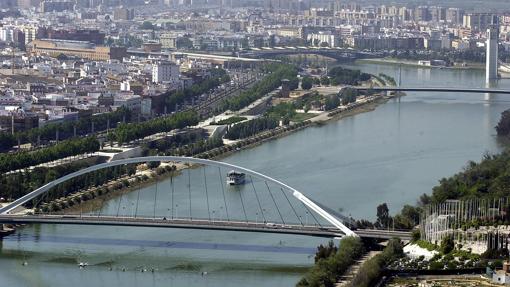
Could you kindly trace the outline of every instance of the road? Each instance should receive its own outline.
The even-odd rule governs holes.
[[[96,216],[86,215],[39,215],[35,216],[27,215],[0,215],[0,223],[7,224],[53,224],[76,225],[113,226],[138,227],[175,228],[226,231],[252,232],[286,234],[333,238],[344,236],[340,230],[332,227],[324,227],[313,225],[282,224],[274,223],[235,221],[196,219],[179,218],[167,219],[166,218],[130,217]],[[397,237],[407,241],[411,238],[410,232],[406,231],[376,230],[360,229],[355,231],[358,236],[365,238],[388,239]]]
[[[506,94],[510,94],[510,90],[495,89],[489,88],[456,88],[434,87],[390,87],[384,86],[386,87],[351,87],[358,90],[386,91],[393,91],[398,92],[396,91],[409,92],[446,92],[467,93],[483,93]]]

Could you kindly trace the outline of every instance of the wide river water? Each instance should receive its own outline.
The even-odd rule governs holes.
[[[502,149],[496,138],[494,127],[498,122],[501,112],[510,107],[510,96],[500,95],[434,93],[410,93],[400,100],[392,100],[373,111],[297,132],[293,134],[229,156],[224,161],[255,170],[279,179],[303,192],[313,199],[353,217],[374,219],[377,204],[387,202],[392,212],[396,212],[406,203],[414,204],[421,194],[430,192],[442,177],[450,176],[462,169],[469,160],[479,161],[485,153],[497,152]],[[203,231],[108,227],[66,226],[26,226],[0,242],[0,286],[124,286],[293,286],[299,279],[304,269],[312,265],[314,248],[325,239],[290,236]],[[485,87],[484,72],[479,71],[402,67],[402,86]],[[384,73],[397,77],[398,66],[359,63],[355,67],[369,73]],[[154,198],[153,188],[148,187],[141,200]],[[203,180],[199,168],[191,172],[191,178]],[[510,80],[502,80],[495,86],[510,89]],[[115,213],[116,200],[102,208]],[[167,180],[159,184],[159,190],[168,190],[170,184]],[[80,270],[76,262],[88,262],[90,266]],[[125,196],[126,202],[133,202],[136,192]],[[140,206],[150,215],[152,206]],[[154,268],[156,272],[140,272],[145,268]],[[232,193],[228,193],[229,200],[235,200]],[[225,212],[218,207],[217,214]],[[219,203],[212,200],[212,206]]]

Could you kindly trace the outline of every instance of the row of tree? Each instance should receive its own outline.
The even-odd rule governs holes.
[[[291,65],[281,64],[270,64],[263,68],[264,73],[265,72],[269,74],[248,90],[243,92],[238,96],[227,99],[220,106],[219,110],[238,110],[244,108],[263,96],[276,89],[280,86],[283,79],[287,79],[291,80],[291,87],[297,88],[298,80],[296,84],[297,68]]]
[[[26,151],[17,153],[4,153],[0,154],[0,172],[3,173],[14,170],[23,169],[35,165],[52,161],[66,157],[86,153],[96,152],[100,149],[100,145],[98,141],[95,137],[87,137],[83,138],[77,138],[64,141],[53,146],[30,152]]]
[[[293,117],[297,114],[295,110],[296,110],[296,107],[294,103],[286,102],[282,102],[277,105],[273,106],[266,111],[266,117],[272,118],[276,120],[283,120],[284,123],[288,123],[292,117]]]
[[[40,127],[16,133],[13,135],[6,133],[0,133],[0,150],[8,150],[18,143],[30,143],[37,146],[40,143],[55,140],[63,140],[76,136],[83,136],[92,132],[92,131],[96,132],[105,131],[108,127],[109,122],[109,128],[115,128],[120,122],[130,122],[132,119],[132,112],[125,108],[120,108],[115,111],[87,117],[83,117],[75,121],[66,121],[59,123],[50,123]]]
[[[210,77],[202,81],[192,85],[191,87],[182,90],[172,91],[165,93],[165,102],[168,110],[174,110],[177,106],[182,104],[186,101],[196,98],[205,93],[217,87],[223,83],[230,81],[230,77],[225,70],[221,69],[212,69],[208,71],[211,73]]]
[[[37,167],[31,172],[4,174],[0,177],[0,196],[9,199],[16,199],[49,182],[71,173],[75,172],[84,168],[104,162],[103,158],[95,157],[49,168],[45,167]],[[89,187],[101,185],[110,180],[129,174],[133,174],[136,170],[134,165],[120,166],[103,169],[86,174],[67,181],[53,188],[43,197],[43,201],[47,202]],[[27,205],[32,207],[35,203],[41,201],[38,199],[33,202]]]
[[[342,105],[347,105],[350,103],[354,103],[359,95],[359,91],[355,89],[351,88],[344,88],[341,93]]]
[[[12,134],[4,132],[0,132],[0,152],[6,151],[13,147],[16,143],[16,139]]]
[[[188,156],[194,156],[201,153],[223,146],[223,140],[219,137],[212,137],[205,140],[203,136],[196,133],[190,133],[192,134],[179,135],[159,140],[145,146],[145,154],[156,155],[156,154],[163,155]]]
[[[331,85],[357,85],[361,82],[370,80],[372,75],[365,73],[360,72],[362,71],[348,69],[338,66],[329,70],[328,75],[331,79]]]
[[[190,111],[188,112],[184,112],[176,113],[170,116],[154,119],[139,123],[122,124],[109,134],[109,140],[115,141],[120,145],[124,144],[136,139],[140,139],[150,135],[162,132],[168,132],[175,129],[179,129],[197,124],[199,120],[198,115],[194,112]]]
[[[342,241],[339,247],[337,249],[332,243],[327,247],[319,247],[319,249],[315,259],[316,263],[296,285],[298,287],[313,287],[317,286],[334,287],[340,278],[357,259],[361,257],[364,252],[364,247],[361,239],[354,237],[345,237]]]
[[[236,140],[246,138],[254,135],[263,131],[273,129],[278,126],[278,121],[273,118],[267,117],[262,117],[237,124],[229,128],[225,136],[225,138],[232,140]]]
[[[115,128],[122,123],[130,123],[136,120],[129,109],[122,107],[114,111],[86,117],[82,117],[78,120],[72,121],[66,121],[59,123],[51,123],[40,127],[17,133],[13,135],[4,132],[0,133],[0,151],[4,151],[8,150],[18,143],[18,139],[21,144],[28,143],[35,145],[49,141],[59,140],[63,140],[77,136],[83,136],[95,132],[99,132]],[[172,111],[178,105],[193,98],[198,97],[223,83],[230,81],[230,78],[224,69],[209,69],[210,77],[193,85],[187,89],[168,92],[164,94],[166,106]]]
[[[404,256],[403,246],[399,239],[391,239],[387,245],[384,249],[382,253],[378,254],[365,262],[361,267],[352,280],[349,286],[361,287],[365,287],[376,286],[382,276],[382,271],[387,265]]]

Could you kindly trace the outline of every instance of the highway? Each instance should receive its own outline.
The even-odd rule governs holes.
[[[139,227],[168,228],[191,229],[225,231],[268,233],[299,235],[330,238],[343,237],[344,235],[340,230],[333,227],[323,227],[312,225],[303,225],[271,223],[216,220],[178,218],[168,219],[164,218],[132,217],[96,216],[86,215],[0,215],[0,223],[7,224],[52,224],[75,225],[110,226]],[[410,232],[403,231],[359,229],[354,232],[363,238],[389,239],[395,237],[401,238],[403,240],[409,240],[411,236]]]

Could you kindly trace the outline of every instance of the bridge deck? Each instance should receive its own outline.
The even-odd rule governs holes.
[[[505,94],[510,94],[510,90],[497,89],[487,88],[457,88],[435,87],[353,87],[354,89],[361,90],[385,91],[389,91],[416,92],[445,92],[468,93],[484,93]]]
[[[338,237],[343,237],[344,235],[340,230],[333,227],[324,227],[305,225],[285,224],[278,224],[258,222],[251,222],[214,220],[194,219],[171,219],[139,217],[135,218],[131,217],[125,217],[65,215],[41,215],[35,216],[13,215],[0,215],[0,223],[7,224],[53,224],[76,225],[112,226],[143,227],[172,228],[229,231],[268,233],[286,234],[333,238]],[[402,231],[372,230],[363,229],[354,231],[361,237],[366,238],[389,239],[395,237],[405,240],[409,240],[411,236],[410,232]]]

